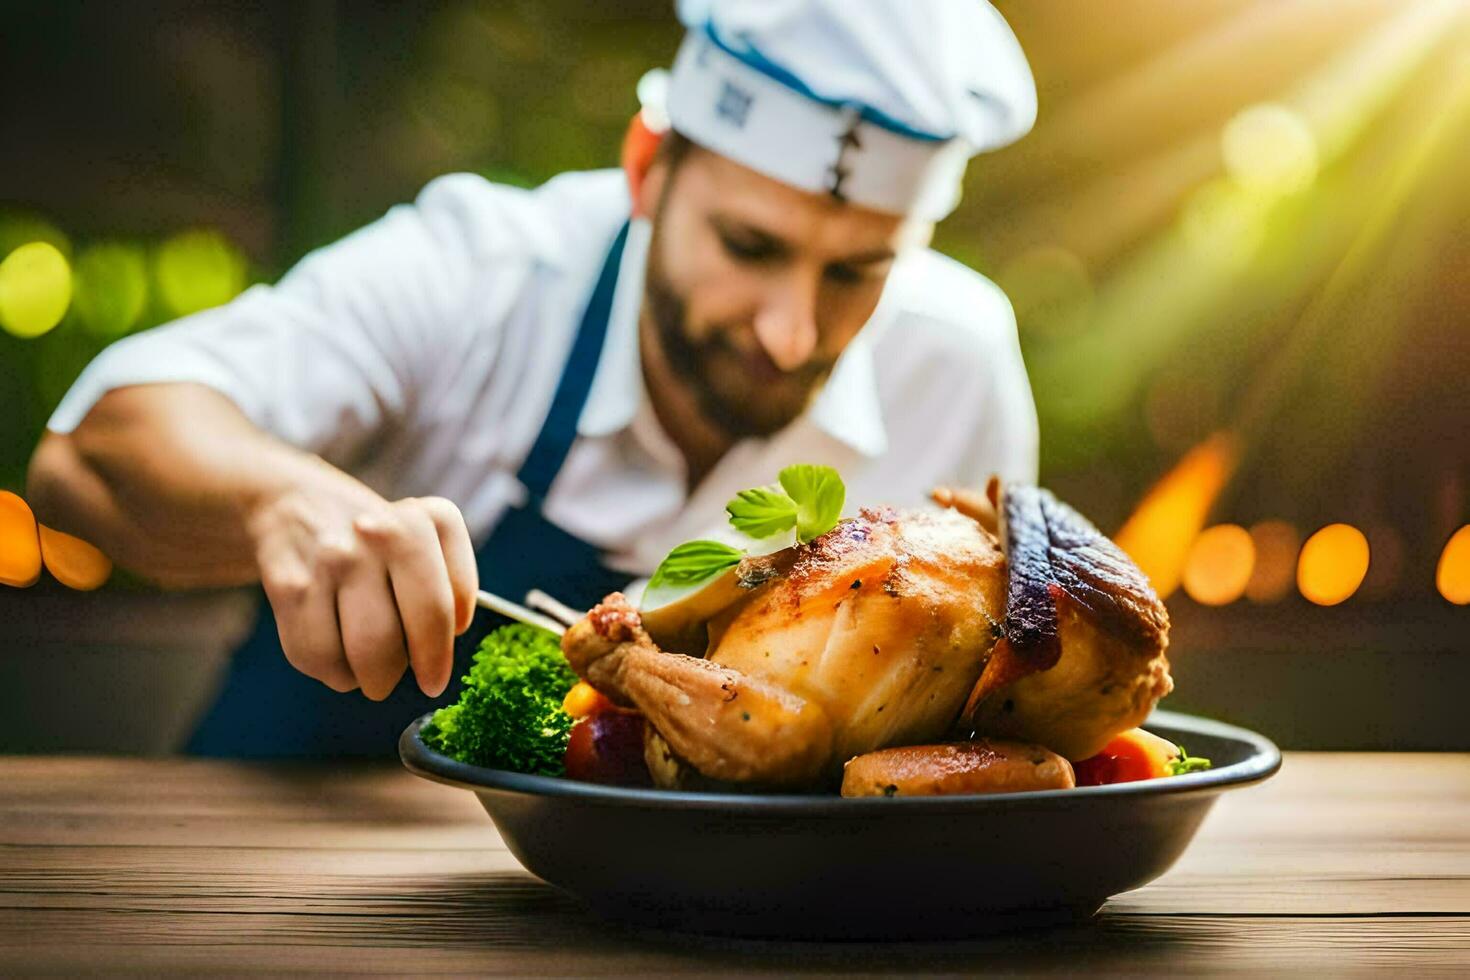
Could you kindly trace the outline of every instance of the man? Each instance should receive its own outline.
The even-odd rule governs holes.
[[[529,192],[459,174],[432,182],[414,204],[307,258],[274,288],[256,287],[229,305],[117,344],[91,365],[58,409],[32,463],[29,496],[45,522],[89,538],[121,564],[172,588],[261,582],[272,611],[240,655],[193,748],[226,754],[363,753],[391,747],[393,731],[452,681],[454,636],[470,626],[476,584],[514,598],[537,586],[579,605],[652,569],[668,548],[722,522],[725,501],[792,462],[831,463],[844,474],[852,501],[914,503],[935,483],[979,486],[989,474],[1035,479],[1036,422],[1008,303],[986,279],[926,249],[933,222],[953,209],[967,156],[1018,138],[1034,121],[1035,93],[1023,55],[1000,15],[977,0],[714,2],[681,3],[688,34],[668,80],[666,114],[673,127],[653,156],[619,173],[567,174]],[[333,693],[355,690],[393,710]]]

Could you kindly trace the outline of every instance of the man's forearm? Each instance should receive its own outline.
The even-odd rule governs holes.
[[[28,492],[42,522],[92,541],[122,566],[173,588],[261,582],[274,614],[285,657],[296,669],[342,692],[358,687],[373,700],[388,696],[410,664],[422,691],[437,697],[451,677],[453,636],[470,624],[478,578],[473,544],[458,508],[443,498],[411,498],[390,502],[347,474],[260,431],[225,397],[199,385],[163,384],[118,389],[103,397],[71,435],[47,434],[31,463]]]
[[[265,500],[311,478],[323,463],[263,434],[224,396],[196,384],[163,384],[118,389],[104,396],[72,434],[47,433],[31,462],[27,495],[42,522],[93,542],[123,567],[168,586],[181,587],[240,584],[258,578],[256,558],[248,526],[250,516]]]

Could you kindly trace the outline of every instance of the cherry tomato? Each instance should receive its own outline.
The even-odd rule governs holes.
[[[564,698],[563,708],[572,718],[577,719],[615,709],[616,705],[603,694],[584,681],[578,681]]]
[[[577,722],[571,731],[565,758],[565,764],[568,777],[585,781],[612,785],[643,786],[651,784],[643,753],[645,721],[641,713],[614,708],[590,715]]]

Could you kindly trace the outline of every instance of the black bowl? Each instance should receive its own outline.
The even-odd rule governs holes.
[[[398,741],[401,759],[418,776],[475,791],[512,853],[530,872],[580,898],[610,918],[667,928],[732,935],[813,939],[878,939],[959,937],[1091,916],[1109,896],[1142,886],[1171,868],[1220,793],[1269,778],[1280,766],[1280,752],[1268,739],[1247,730],[1182,714],[1156,712],[1147,727],[1215,763],[1211,771],[1103,787],[983,796],[866,798],[802,795],[733,795],[612,787],[465,765],[428,748],[417,735],[425,717],[412,723]]]

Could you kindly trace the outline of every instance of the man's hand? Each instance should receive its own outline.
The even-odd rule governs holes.
[[[462,516],[453,503],[441,498],[410,498],[390,503],[348,478],[336,487],[317,486],[292,490],[259,506],[246,523],[255,545],[260,578],[276,618],[285,655],[294,668],[340,692],[359,688],[372,701],[387,698],[410,664],[421,691],[432,697],[444,692],[452,675],[453,637],[467,628],[473,615],[478,579],[472,543]]]
[[[457,507],[442,498],[414,498],[391,503],[356,479],[312,454],[290,447],[257,428],[224,395],[195,384],[156,384],[115,389],[102,398],[72,434],[47,433],[31,462],[28,496],[39,520],[94,543],[120,565],[172,589],[262,582],[275,612],[286,657],[300,671],[341,691],[360,687],[368,698],[385,699],[410,664],[424,693],[441,694],[451,677],[453,636],[469,627],[478,583],[471,539]]]

